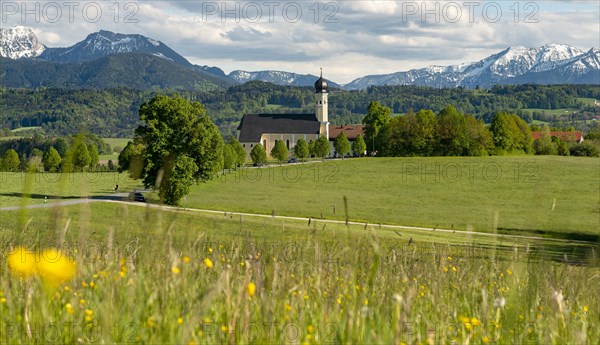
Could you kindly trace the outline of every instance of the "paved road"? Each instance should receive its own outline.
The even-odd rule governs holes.
[[[200,209],[169,206],[137,202],[129,201],[127,193],[115,193],[106,195],[78,199],[74,199],[48,203],[23,206],[12,206],[0,208],[0,211],[12,211],[24,208],[29,209],[34,209],[60,207],[95,202],[102,202],[124,204],[132,206],[145,207],[153,208],[173,212],[192,212],[214,214],[218,214],[237,215],[250,217],[282,219],[295,220],[308,222],[309,220],[333,224],[344,224],[364,226],[375,226],[382,229],[395,230],[411,230],[427,232],[453,233],[463,235],[467,235],[513,239],[537,240],[560,243],[577,244],[590,244],[589,242],[572,240],[547,238],[532,236],[528,236],[512,235],[459,230],[436,228],[395,225],[359,222],[313,218],[286,216],[275,216],[271,215],[250,213]]]

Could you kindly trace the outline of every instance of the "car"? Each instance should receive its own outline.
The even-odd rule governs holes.
[[[288,162],[289,163],[297,163],[298,161],[299,160],[295,157],[293,157],[289,159]]]
[[[256,162],[252,164],[254,165],[252,166],[256,167],[260,167],[264,166],[264,163]]]
[[[128,198],[133,201],[145,202],[145,198],[143,194],[140,192],[135,191],[130,193],[129,194]]]

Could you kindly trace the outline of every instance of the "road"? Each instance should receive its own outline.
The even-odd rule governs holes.
[[[140,207],[148,207],[173,212],[191,212],[213,214],[217,214],[240,215],[244,217],[269,218],[276,219],[303,221],[307,222],[311,220],[323,223],[336,224],[345,224],[363,226],[375,226],[383,229],[392,230],[410,230],[428,232],[453,233],[455,234],[512,239],[534,240],[561,243],[576,244],[590,244],[589,242],[572,240],[547,238],[532,236],[511,235],[503,234],[479,232],[473,231],[423,227],[371,223],[348,221],[314,218],[287,216],[283,216],[238,212],[234,212],[222,210],[211,210],[169,206],[137,202],[129,201],[127,193],[114,193],[112,194],[47,203],[22,206],[15,206],[1,207],[0,211],[15,211],[23,208],[28,209],[37,209],[69,206],[87,203],[100,202],[123,204]]]

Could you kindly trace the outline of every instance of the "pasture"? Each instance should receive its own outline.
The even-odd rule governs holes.
[[[597,343],[600,339],[600,291],[598,226],[598,160],[556,157],[494,157],[486,158],[436,158],[360,159],[243,169],[195,186],[185,206],[219,210],[211,213],[139,203],[91,202],[70,206],[0,211],[0,337],[5,343],[118,343],[237,344],[260,343],[295,344],[418,344]],[[72,199],[109,194],[117,181],[122,191],[140,188],[141,184],[117,173],[37,174],[3,174],[0,190],[0,207],[44,203],[43,196]],[[44,274],[65,260],[76,266],[75,273],[57,283]],[[386,227],[378,223],[439,227],[437,231]],[[63,261],[47,257],[43,249],[60,248]],[[312,217],[308,219],[281,219],[272,214]],[[230,211],[257,212],[268,216],[244,216]],[[15,248],[25,248],[31,252],[20,251],[15,265]],[[328,223],[320,217],[343,221]],[[458,230],[443,233],[440,228]],[[344,220],[361,222],[344,224]]]

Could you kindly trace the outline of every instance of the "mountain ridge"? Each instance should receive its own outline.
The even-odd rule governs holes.
[[[540,47],[532,48],[514,46],[475,62],[444,66],[433,65],[420,68],[386,74],[361,76],[346,84],[340,84],[328,79],[330,86],[348,89],[364,89],[371,86],[394,85],[411,85],[441,87],[488,87],[498,84],[540,83],[544,84],[567,83],[578,84],[587,83],[600,84],[600,50],[594,47],[587,51],[565,44],[547,44]],[[219,85],[232,85],[257,80],[284,86],[312,86],[318,77],[315,75],[273,70],[251,71],[235,70],[227,74],[217,66],[195,65],[162,42],[139,34],[124,34],[103,30],[89,34],[85,39],[69,47],[59,48],[48,48],[39,41],[31,28],[21,26],[10,29],[0,29],[0,56],[15,60],[31,60],[61,63],[86,63],[110,56],[132,53],[137,53],[156,57],[177,66],[185,68]],[[161,63],[162,69],[173,69],[174,67]]]

